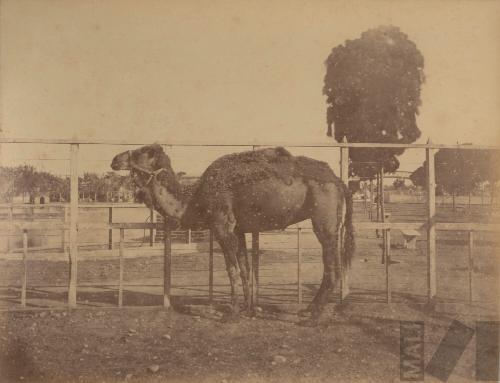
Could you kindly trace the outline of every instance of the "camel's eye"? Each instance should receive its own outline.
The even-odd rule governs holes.
[[[155,157],[156,153],[156,151],[154,147],[149,147],[147,151],[149,157]]]

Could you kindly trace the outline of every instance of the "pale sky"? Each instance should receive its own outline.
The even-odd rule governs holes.
[[[0,118],[4,136],[13,137],[49,138],[146,139],[152,141],[181,140],[226,143],[238,141],[259,141],[326,142],[325,99],[321,92],[325,70],[324,61],[333,47],[360,36],[363,31],[384,24],[396,25],[415,42],[425,59],[426,82],[423,86],[421,114],[418,121],[423,143],[429,138],[436,143],[470,142],[489,145],[497,144],[500,136],[500,1],[292,1],[103,1],[1,0]],[[3,145],[0,160],[6,165],[25,161],[59,173],[70,168],[60,158],[67,158],[67,148]],[[201,172],[216,156],[229,151],[196,149],[172,151],[173,164],[191,174]],[[82,170],[107,171],[112,155],[124,149],[116,147],[82,148]],[[403,162],[408,171],[416,168],[422,156],[406,156]],[[332,161],[331,149],[310,156]],[[30,160],[39,157],[52,159],[44,162]]]

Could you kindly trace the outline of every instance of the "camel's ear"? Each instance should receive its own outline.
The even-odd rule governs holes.
[[[155,143],[155,144],[151,145],[151,150],[156,160],[156,165],[155,163],[157,169],[162,168],[168,168],[171,166],[169,157],[165,154],[161,145]]]
[[[163,154],[163,149],[160,144],[154,143],[148,147],[148,154],[152,157],[159,156],[162,152]]]

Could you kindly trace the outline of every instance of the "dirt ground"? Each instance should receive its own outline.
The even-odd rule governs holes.
[[[357,254],[350,273],[351,294],[345,304],[337,305],[338,297],[333,297],[318,327],[302,326],[296,312],[311,299],[318,287],[322,272],[318,249],[304,236],[302,260],[303,305],[297,304],[296,257],[293,250],[286,252],[271,248],[284,246],[271,241],[262,251],[261,262],[260,310],[255,318],[242,317],[237,323],[225,323],[229,288],[221,254],[215,254],[214,301],[211,306],[208,301],[207,254],[183,254],[173,256],[173,310],[159,308],[162,300],[162,254],[138,257],[132,253],[125,261],[124,309],[114,308],[117,300],[116,282],[118,273],[118,261],[87,259],[79,262],[79,308],[69,311],[65,308],[68,262],[31,259],[28,280],[28,307],[26,311],[0,311],[0,382],[220,382],[329,382],[336,381],[387,382],[399,381],[399,320],[420,320],[425,322],[425,360],[429,361],[451,322],[456,319],[474,328],[476,320],[498,321],[498,290],[499,272],[496,243],[490,238],[477,238],[473,279],[474,291],[472,303],[468,303],[468,261],[465,237],[459,233],[454,236],[438,235],[438,296],[434,306],[426,305],[426,269],[425,244],[422,240],[414,252],[399,247],[400,238],[394,235],[391,270],[392,304],[385,303],[385,268],[380,262],[380,241],[372,232],[359,237]],[[0,290],[0,300],[3,308],[19,305],[18,275],[21,269],[21,261],[0,260],[0,279],[5,287]],[[453,372],[449,382],[466,382],[474,379],[475,345],[471,341]],[[439,381],[427,375],[426,381]],[[290,243],[291,238],[283,238],[284,243]]]
[[[428,361],[453,318],[473,326],[476,318],[498,320],[496,316],[486,313],[479,307],[464,309],[468,314],[451,314],[446,305],[430,311],[419,305],[349,304],[328,309],[317,328],[301,326],[296,315],[297,306],[264,307],[255,319],[243,318],[237,323],[224,323],[225,306],[192,305],[177,301],[175,310],[153,309],[103,309],[63,311],[11,312],[1,314],[0,361],[2,382],[164,382],[328,382],[337,381],[390,382],[399,381],[399,320],[424,320],[426,327],[425,355]],[[471,342],[449,380],[453,382],[474,380],[474,346]],[[426,381],[434,381],[433,377],[427,377]]]

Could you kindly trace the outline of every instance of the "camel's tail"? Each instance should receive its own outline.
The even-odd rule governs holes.
[[[344,223],[344,234],[342,250],[342,263],[343,269],[347,269],[351,266],[351,262],[355,251],[355,244],[353,222],[352,218],[353,214],[353,202],[352,195],[349,189],[344,185],[344,194],[346,206],[345,216]]]

